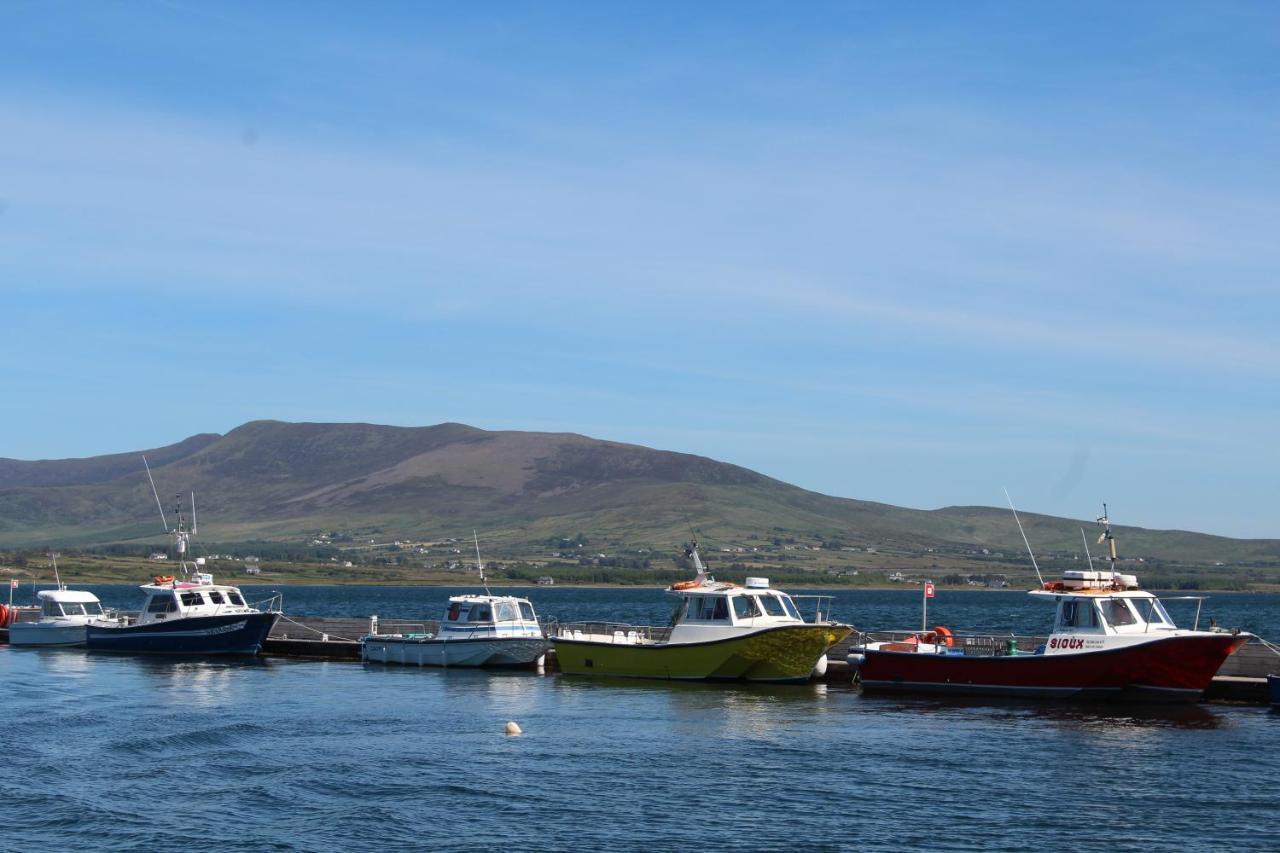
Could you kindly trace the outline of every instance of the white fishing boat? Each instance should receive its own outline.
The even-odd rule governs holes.
[[[69,590],[61,581],[56,562],[56,555],[52,555],[56,589],[37,591],[36,596],[40,604],[38,622],[14,622],[9,628],[9,642],[11,646],[58,647],[84,647],[86,643],[86,629],[89,624],[118,625],[123,623],[122,617],[104,611],[100,600],[92,593],[80,590]]]
[[[460,667],[528,666],[541,664],[550,645],[528,599],[513,596],[493,595],[485,585],[485,594],[469,594],[450,597],[437,630],[407,633],[385,634],[377,632],[376,617],[370,633],[362,639],[362,658],[369,662],[423,666]],[[477,536],[476,547],[481,582],[484,586],[483,564],[480,558]]]

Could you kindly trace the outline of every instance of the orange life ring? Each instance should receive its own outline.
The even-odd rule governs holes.
[[[166,576],[153,576],[153,582],[157,585],[161,585],[171,583],[175,580],[174,576],[164,575]]]
[[[10,611],[7,605],[0,604],[0,626],[8,626],[10,623]]]
[[[701,584],[697,581],[691,580],[676,583],[671,586],[671,590],[682,590],[694,588]]]
[[[933,633],[935,634],[935,638],[942,638],[945,640],[945,644],[948,648],[953,647],[953,634],[947,627],[939,625],[933,628]]]

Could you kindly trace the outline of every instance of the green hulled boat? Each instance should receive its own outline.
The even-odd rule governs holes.
[[[803,682],[824,665],[826,651],[849,634],[851,627],[824,619],[824,597],[817,597],[813,621],[805,621],[791,595],[769,588],[767,578],[748,578],[745,586],[716,581],[706,573],[694,543],[686,552],[699,572],[694,580],[675,584],[666,591],[679,598],[670,629],[600,623],[578,623],[556,627],[552,638],[562,673],[686,680],[738,680],[768,682]]]

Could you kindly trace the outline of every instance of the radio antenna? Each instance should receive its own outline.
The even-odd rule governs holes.
[[[1006,497],[1029,555],[1041,586],[1045,585],[1039,569],[1037,562],[1015,508],[1007,489],[1005,488]]]
[[[492,595],[485,580],[484,573],[484,568],[480,553],[478,542],[478,535],[473,528],[473,537],[475,544],[479,573],[482,586],[485,590],[486,595]]]
[[[145,455],[143,455],[144,466],[153,491],[154,496],[162,519],[162,524],[167,534],[169,529],[160,499],[151,473]]]
[[[1082,536],[1082,540],[1090,571],[1093,571],[1093,566],[1086,535],[1083,526],[1080,530]]]

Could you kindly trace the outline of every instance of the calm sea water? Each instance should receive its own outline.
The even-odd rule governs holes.
[[[1280,762],[1275,757],[1280,715],[1256,706],[1130,707],[863,697],[846,688],[718,686],[288,661],[185,661],[0,648],[7,772],[0,774],[0,849],[224,850],[729,849],[909,850],[1154,849],[1280,850]],[[315,615],[435,616],[446,589],[286,588],[286,611]],[[670,606],[655,590],[533,590],[539,611],[554,617],[664,620]],[[932,604],[930,622],[1032,631],[1043,628],[1044,607],[1025,608],[1017,595],[943,592]],[[913,593],[842,593],[834,615],[872,629],[919,619]],[[1277,596],[1217,596],[1209,601],[1221,624],[1249,624],[1275,639],[1280,607]],[[134,606],[137,590],[105,587],[98,592],[110,605]],[[525,735],[503,736],[506,721],[519,721]]]

